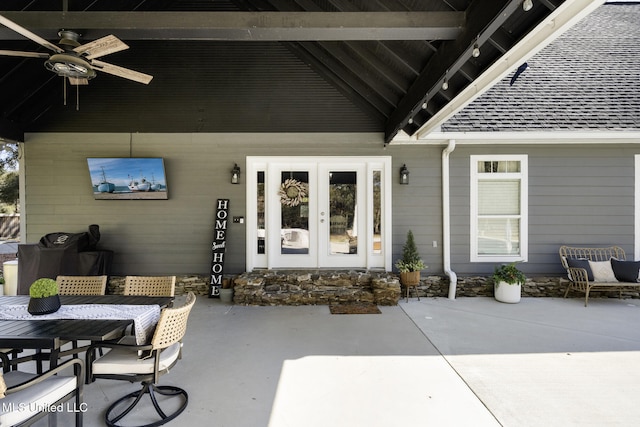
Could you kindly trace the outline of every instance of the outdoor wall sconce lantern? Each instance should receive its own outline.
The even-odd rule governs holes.
[[[400,184],[404,185],[408,185],[409,183],[409,171],[406,166],[406,164],[403,164],[402,168],[400,170]]]
[[[240,168],[236,163],[231,171],[231,183],[234,184],[239,184],[240,182],[240,178],[241,170]]]

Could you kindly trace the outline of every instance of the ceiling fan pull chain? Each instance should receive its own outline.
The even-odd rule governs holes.
[[[67,104],[67,91],[66,80],[67,79],[63,78],[63,105],[66,106]]]
[[[80,84],[76,85],[77,89],[76,96],[76,111],[79,111],[79,94]]]

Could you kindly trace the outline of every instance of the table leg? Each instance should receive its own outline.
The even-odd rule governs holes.
[[[50,361],[49,359],[50,365],[50,369],[57,367],[58,363],[60,349],[58,348],[55,349],[51,349],[50,354],[49,352]]]

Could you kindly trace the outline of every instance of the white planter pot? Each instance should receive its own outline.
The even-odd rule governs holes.
[[[494,285],[494,296],[497,301],[507,303],[516,303],[520,302],[521,296],[521,284],[509,284],[502,281]]]

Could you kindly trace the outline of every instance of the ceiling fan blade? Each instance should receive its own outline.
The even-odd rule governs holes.
[[[73,50],[79,54],[84,55],[86,59],[91,59],[107,55],[116,52],[128,49],[130,47],[112,34],[74,48]]]
[[[90,62],[94,68],[100,71],[120,77],[135,81],[140,83],[147,84],[152,80],[153,76],[111,64],[107,63],[98,60],[94,60]]]
[[[60,53],[64,52],[63,49],[33,33],[19,25],[1,15],[0,16],[0,24],[1,24],[11,29],[29,39],[55,52]]]
[[[68,77],[69,81],[70,84],[75,86],[82,85],[88,85],[88,80],[85,78],[80,78]]]
[[[46,53],[30,52],[18,51],[0,50],[0,55],[5,56],[27,57],[32,58],[42,58],[47,59],[50,55]]]

